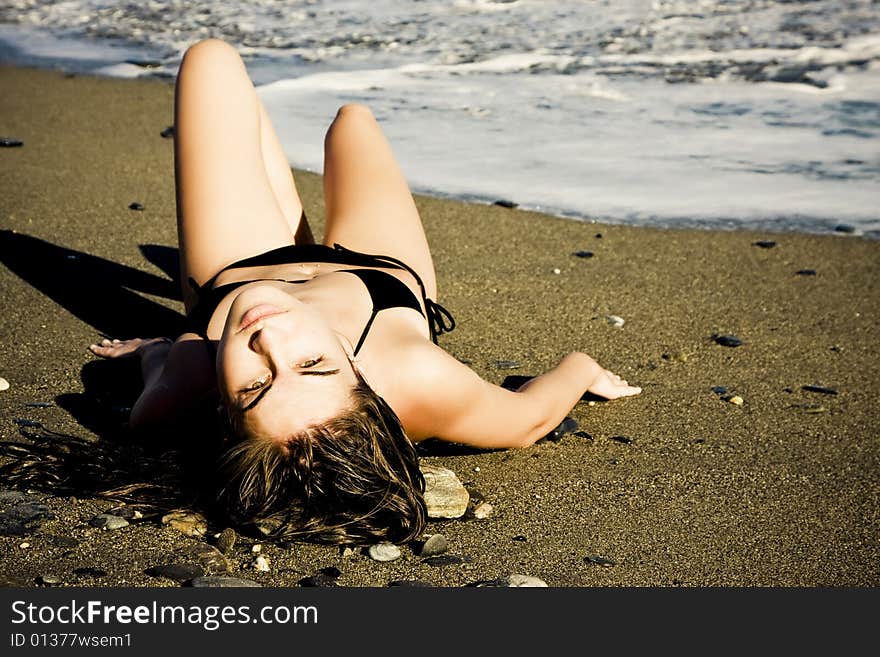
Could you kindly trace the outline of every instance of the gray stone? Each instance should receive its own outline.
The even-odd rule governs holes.
[[[89,521],[89,525],[105,530],[116,530],[128,526],[128,521],[123,518],[110,514],[103,513],[95,516]]]
[[[548,585],[542,580],[536,577],[519,574],[512,574],[506,578],[509,587],[548,587]]]
[[[204,577],[197,577],[190,580],[189,585],[198,588],[222,588],[245,587],[262,587],[261,584],[252,580],[234,577],[210,576]]]
[[[420,468],[425,480],[426,488],[424,495],[429,518],[458,518],[464,515],[467,509],[470,497],[468,492],[452,470],[441,467],[425,464],[421,464]]]
[[[401,557],[401,551],[398,546],[388,542],[383,542],[378,544],[372,545],[368,548],[368,554],[373,561],[386,562],[395,560]]]
[[[37,580],[38,583],[43,586],[56,586],[62,584],[62,579],[57,576],[49,574],[45,574],[38,577]]]
[[[492,505],[487,502],[481,502],[474,510],[474,517],[478,519],[484,519],[488,517],[493,513],[494,509]]]
[[[215,545],[219,551],[224,554],[228,554],[234,547],[236,539],[236,532],[231,528],[225,528],[220,534]]]
[[[201,514],[189,511],[174,511],[162,517],[162,524],[168,525],[186,535],[197,538],[202,537],[207,533],[207,521]]]
[[[17,497],[13,495],[7,495],[7,499],[11,501],[20,500],[0,513],[0,535],[15,536],[21,536],[33,531],[38,527],[42,520],[53,517],[48,506],[34,501],[27,496]]]
[[[420,557],[428,557],[442,554],[448,550],[448,542],[444,535],[440,534],[434,534],[427,539],[423,545],[420,552]]]
[[[183,549],[177,552],[182,562],[197,564],[203,569],[206,575],[224,574],[230,572],[232,568],[231,564],[223,554],[213,546],[203,543],[198,543],[194,545]]]
[[[179,583],[205,575],[204,569],[196,564],[177,563],[158,566],[147,569],[146,574],[155,577],[164,577],[178,582]]]

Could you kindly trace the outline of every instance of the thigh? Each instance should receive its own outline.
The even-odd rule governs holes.
[[[419,215],[406,180],[379,125],[368,108],[360,105],[346,105],[340,109],[326,136],[324,169],[325,231],[324,243],[329,245],[337,242],[353,250],[392,256],[403,261],[415,270],[422,279],[429,297],[436,299],[436,279],[431,255]]]
[[[190,48],[183,59],[177,79],[175,102],[175,173],[181,270],[184,298],[188,311],[194,301],[187,283],[189,276],[201,285],[223,267],[239,259],[294,242],[294,235],[274,193],[264,162],[261,146],[261,110],[258,98],[242,61],[235,49],[220,40],[205,40]]]

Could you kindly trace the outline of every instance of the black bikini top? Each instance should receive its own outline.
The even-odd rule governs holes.
[[[389,267],[408,271],[418,283],[426,311],[432,341],[436,343],[439,335],[455,329],[455,321],[450,312],[426,296],[424,285],[417,273],[402,261],[389,256],[358,253],[336,244],[332,248],[322,245],[306,245],[286,246],[235,262],[225,267],[201,287],[190,277],[189,282],[199,297],[197,303],[188,315],[190,328],[210,342],[207,336],[207,325],[217,305],[231,290],[256,280],[280,280],[291,283],[303,283],[307,281],[289,281],[285,279],[256,279],[234,282],[213,288],[213,283],[220,274],[227,270],[259,265],[290,264],[298,262],[323,262],[374,267]],[[385,309],[401,307],[414,309],[424,316],[419,301],[407,285],[391,274],[374,269],[359,268],[339,271],[357,276],[364,284],[372,300],[372,312],[356,344],[353,355],[359,352],[378,313]]]

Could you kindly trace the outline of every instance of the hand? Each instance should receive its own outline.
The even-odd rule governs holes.
[[[642,391],[641,387],[634,386],[630,386],[626,380],[606,369],[601,369],[593,382],[587,390],[587,392],[609,399],[615,399],[621,397],[630,396],[638,394]]]
[[[154,345],[163,344],[170,344],[172,342],[169,338],[163,337],[155,338],[135,338],[127,340],[109,339],[102,340],[101,345],[93,344],[89,346],[89,350],[96,355],[108,359],[126,358],[138,355],[142,355],[146,349]]]

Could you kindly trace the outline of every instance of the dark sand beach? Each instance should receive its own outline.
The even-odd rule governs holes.
[[[337,568],[340,586],[381,587],[404,579],[452,588],[516,574],[538,577],[551,587],[666,586],[874,587],[880,583],[880,413],[877,409],[880,242],[853,236],[664,230],[583,223],[512,209],[418,196],[417,201],[434,255],[441,302],[454,313],[459,326],[440,343],[490,381],[539,374],[571,350],[583,350],[645,391],[638,397],[591,405],[583,401],[571,412],[582,432],[520,450],[485,452],[422,444],[423,462],[452,469],[477,500],[493,505],[489,517],[431,521],[426,534],[442,533],[459,562],[432,566],[408,545],[396,561],[378,563],[362,553],[315,545],[274,545],[243,535],[229,554],[229,575],[289,588],[325,568]],[[11,386],[0,393],[0,440],[24,446],[3,449],[1,490],[25,489],[23,497],[3,492],[0,511],[29,502],[49,507],[18,534],[8,515],[0,541],[0,583],[7,585],[178,587],[177,580],[148,574],[202,544],[213,545],[224,524],[213,521],[205,537],[189,537],[149,516],[110,532],[89,525],[94,516],[119,504],[97,493],[126,484],[165,481],[179,466],[146,453],[143,469],[116,467],[114,461],[144,448],[126,447],[124,397],[139,384],[136,370],[90,356],[86,346],[101,338],[172,332],[183,308],[172,280],[176,243],[172,140],[159,134],[173,122],[171,82],[111,80],[8,67],[0,69],[0,136],[23,140],[23,147],[0,148],[0,286],[0,374]],[[295,178],[317,235],[323,227],[320,176],[297,170]],[[256,542],[270,565],[265,573],[252,567]],[[736,335],[744,344],[722,347],[712,335]],[[48,438],[54,447],[41,457],[28,448]],[[75,466],[76,455],[89,455],[89,466]],[[518,368],[499,369],[498,361],[516,361]],[[626,320],[621,328],[607,321],[609,314]],[[760,239],[776,242],[770,249],[754,245]]]

